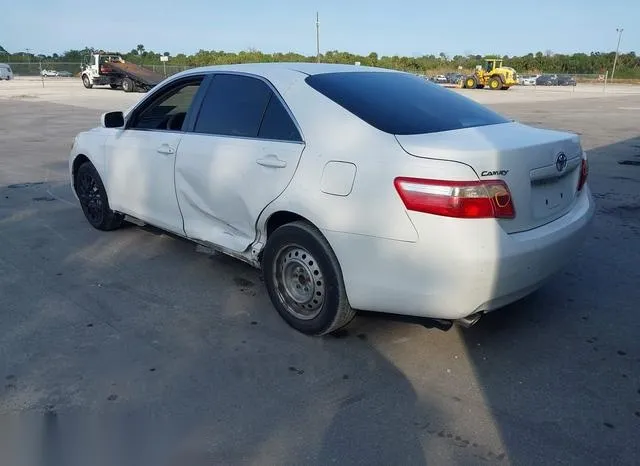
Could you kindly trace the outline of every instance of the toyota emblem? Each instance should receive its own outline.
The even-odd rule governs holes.
[[[566,167],[567,163],[567,156],[563,153],[562,152],[557,155],[556,162],[556,168],[558,172],[562,172]]]

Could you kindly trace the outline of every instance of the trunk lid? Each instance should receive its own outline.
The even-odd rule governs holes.
[[[406,152],[416,157],[457,161],[469,165],[476,173],[480,180],[502,179],[507,183],[515,206],[515,218],[498,220],[508,234],[529,230],[553,221],[570,211],[575,202],[579,180],[582,151],[578,135],[570,133],[534,128],[514,122],[435,133],[412,135],[397,135],[396,139]]]

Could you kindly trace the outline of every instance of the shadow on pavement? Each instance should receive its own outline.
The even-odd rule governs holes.
[[[582,251],[576,259],[534,295],[487,316],[475,326],[462,332],[477,380],[483,385],[483,395],[497,425],[512,464],[634,464],[640,453],[640,447],[634,439],[640,427],[640,316],[638,312],[640,271],[640,167],[618,164],[623,160],[640,160],[640,137],[589,150],[590,166],[590,185],[597,203],[596,216]]]
[[[590,180],[599,207],[591,233],[579,257],[537,294],[484,318],[474,328],[445,332],[361,317],[336,338],[311,339],[289,329],[271,308],[257,271],[226,257],[195,254],[193,245],[153,230],[131,227],[110,233],[97,232],[84,219],[65,181],[66,150],[73,134],[59,122],[50,127],[53,134],[70,137],[52,148],[45,137],[26,144],[23,159],[0,159],[16,176],[0,187],[0,450],[47,464],[632,464],[638,456],[637,431],[640,422],[638,303],[638,166],[617,164],[618,160],[637,157],[639,138],[591,150]],[[76,126],[86,125],[96,112],[74,110]],[[40,106],[49,118],[64,115],[68,107]],[[6,136],[18,140],[26,131]],[[45,150],[62,156],[43,157]]]
[[[196,254],[193,245],[150,228],[128,227],[108,234],[89,227],[66,184],[35,181],[0,187],[0,239],[2,243],[0,290],[0,413],[1,423],[23,437],[6,452],[41,439],[42,464],[59,465],[87,464],[158,464],[173,456],[178,464],[246,464],[325,464],[329,463],[388,464],[402,457],[404,464],[427,464],[415,422],[440,415],[438,408],[418,399],[410,381],[363,335],[347,332],[323,339],[307,338],[288,328],[270,306],[258,272],[228,257]]]

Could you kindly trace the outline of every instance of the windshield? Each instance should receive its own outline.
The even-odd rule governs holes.
[[[339,72],[314,75],[307,77],[306,82],[313,88],[377,129],[388,133],[402,135],[438,132],[481,126],[506,123],[507,119],[483,106],[461,95],[408,73],[392,72]]]

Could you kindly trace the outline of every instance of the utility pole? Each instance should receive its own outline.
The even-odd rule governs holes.
[[[614,61],[613,67],[611,75],[611,81],[613,82],[614,75],[617,61],[619,52],[619,48],[622,34],[623,32],[623,28],[616,28],[616,32],[618,33],[618,39],[616,51]]]
[[[316,16],[316,36],[317,56],[317,61],[319,64],[320,60],[320,46],[319,42],[320,38],[319,27],[319,14],[317,11]]]

